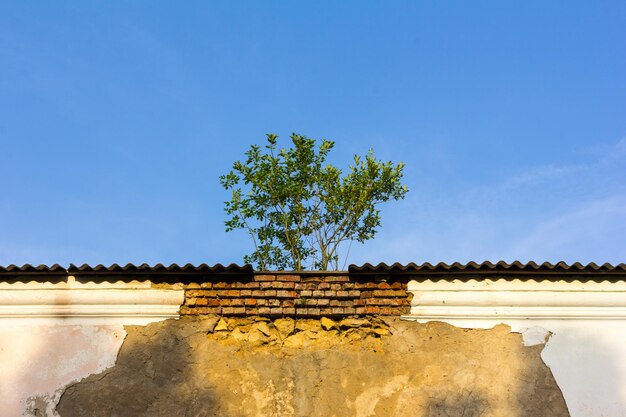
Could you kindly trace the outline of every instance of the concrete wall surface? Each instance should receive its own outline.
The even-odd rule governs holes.
[[[378,276],[357,279],[347,275],[325,277],[280,275],[224,278],[217,276],[205,282],[155,284],[150,281],[77,282],[71,275],[61,282],[0,282],[0,417],[139,416],[288,416],[542,417],[626,417],[626,281],[606,281],[486,279],[387,280]],[[208,313],[210,304],[220,314]]]
[[[0,283],[0,417],[35,416],[58,417],[55,407],[67,385],[115,365],[118,352],[126,336],[124,325],[133,324],[145,324],[178,316],[179,305],[183,302],[183,290],[152,289],[150,283],[126,283],[80,284],[70,280],[60,283]]]
[[[481,416],[502,417],[568,417],[567,407],[550,371],[540,358],[543,345],[524,346],[521,335],[512,333],[506,325],[487,330],[464,330],[442,323],[421,324],[393,318],[348,318],[336,321],[324,319],[212,318],[188,317],[139,327],[127,327],[128,335],[115,366],[69,386],[60,401],[58,411],[62,417],[95,416],[145,416],[294,417],[298,416],[325,417],[409,417]]]
[[[489,328],[502,323],[510,326],[512,331],[522,334],[525,345],[546,344],[541,354],[543,360],[551,370],[564,397],[572,417],[626,417],[626,282],[606,282],[523,281],[487,280],[463,282],[439,280],[422,282],[409,282],[409,290],[414,294],[411,313],[404,318],[421,322],[440,321],[462,328]]]

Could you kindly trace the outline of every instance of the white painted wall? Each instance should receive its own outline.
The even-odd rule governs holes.
[[[170,290],[153,289],[149,282],[78,284],[70,276],[67,282],[57,284],[45,283],[0,283],[0,417],[36,416],[57,417],[54,409],[67,385],[114,365],[120,348],[126,335],[124,325],[141,325],[178,316],[179,307],[184,298],[183,289]]]
[[[443,321],[462,328],[490,328],[501,323],[509,325],[512,331],[522,333],[526,346],[547,342],[542,354],[543,361],[550,367],[558,385],[562,391],[572,417],[626,417],[626,283],[601,282],[597,283],[493,280],[467,282],[455,281],[442,281],[410,282],[409,289],[414,295],[412,302],[411,314],[403,318],[422,322],[431,321]]]

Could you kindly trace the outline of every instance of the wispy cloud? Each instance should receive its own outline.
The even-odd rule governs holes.
[[[626,261],[626,246],[623,239],[626,233],[626,195],[619,195],[586,202],[554,217],[550,218],[531,227],[525,235],[519,237],[511,249],[511,255],[523,260],[537,259],[537,256],[543,255],[543,260],[559,260],[587,262],[612,262],[617,263]]]
[[[568,165],[560,166],[551,164],[534,168],[508,179],[498,186],[499,189],[503,191],[513,189],[524,186],[532,186],[542,182],[558,180],[566,176],[589,169],[589,165]]]
[[[384,230],[376,241],[354,249],[351,261],[358,263],[369,261],[401,262],[476,261],[488,260],[555,261],[608,262],[617,263],[626,261],[626,245],[622,244],[626,229],[626,184],[623,180],[626,170],[623,163],[626,158],[626,138],[615,144],[607,154],[583,164],[552,164],[534,167],[493,184],[480,184],[457,195],[448,195],[420,204],[408,204],[401,208],[402,213],[384,225]]]

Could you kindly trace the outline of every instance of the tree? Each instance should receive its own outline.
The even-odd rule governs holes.
[[[233,164],[233,168],[228,174],[220,176],[221,185],[232,192],[231,200],[225,202],[225,211],[229,218],[225,222],[227,232],[237,229],[247,230],[254,244],[254,252],[244,257],[245,263],[256,263],[259,270],[267,270],[271,268],[301,270],[308,264],[311,269],[327,270],[331,267],[337,270],[339,265],[339,249],[342,243],[349,241],[364,242],[374,237],[381,222],[378,205],[391,199],[402,199],[408,191],[408,186],[401,184],[404,164],[378,161],[371,150],[363,157],[355,156],[347,174],[343,177],[341,169],[325,163],[328,155],[335,143],[324,139],[316,150],[316,140],[293,133],[290,137],[294,147],[277,149],[277,134],[267,134],[267,146],[252,145],[245,155],[245,162],[238,161]]]

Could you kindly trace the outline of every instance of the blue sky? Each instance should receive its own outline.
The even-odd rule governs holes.
[[[161,1],[19,2],[0,1],[0,265],[31,263],[239,263],[252,246],[244,233],[224,233],[223,202],[229,197],[216,180],[251,144],[263,142],[265,133],[279,133],[285,146],[290,132],[337,141],[330,160],[340,165],[372,148],[380,159],[406,162],[407,199],[383,207],[383,226],[374,241],[352,246],[346,262],[520,261],[626,262],[626,5],[623,1],[585,2],[448,2],[355,2],[165,2]]]

